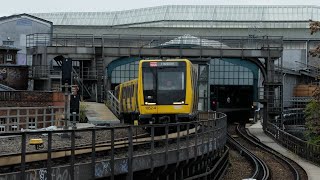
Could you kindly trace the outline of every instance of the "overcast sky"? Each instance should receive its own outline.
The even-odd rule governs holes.
[[[133,9],[165,5],[320,5],[320,0],[1,0],[0,12],[0,16],[8,16],[14,14],[26,13],[45,12],[84,12],[107,11],[115,11]]]

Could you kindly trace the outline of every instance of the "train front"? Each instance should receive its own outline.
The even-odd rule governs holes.
[[[170,60],[164,61],[160,60],[156,61],[152,61],[142,60],[139,65],[139,74],[139,94],[140,114],[139,119],[141,123],[164,123],[181,121],[188,120],[191,109],[191,98],[192,92],[189,92],[191,84],[189,81],[190,73],[188,70],[189,64],[185,60],[178,61]]]

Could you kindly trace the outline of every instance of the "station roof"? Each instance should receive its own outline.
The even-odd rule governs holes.
[[[0,17],[0,24],[4,22],[12,19],[23,18],[30,18],[34,20],[40,21],[44,23],[48,23],[48,24],[52,25],[52,22],[49,21],[44,19],[39,18],[39,17],[24,13],[22,14],[17,14],[9,16],[6,16]]]
[[[168,5],[162,6],[129,10],[108,12],[68,12],[46,13],[35,13],[31,15],[53,22],[54,25],[72,25],[107,26],[114,26],[129,25],[153,23],[168,21],[180,21],[187,22],[191,21],[208,22],[286,22],[306,22],[310,19],[315,20],[320,20],[320,6],[289,6],[263,5],[259,6],[229,5]]]

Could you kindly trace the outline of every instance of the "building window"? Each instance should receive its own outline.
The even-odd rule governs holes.
[[[5,132],[5,130],[6,118],[0,118],[0,132]]]
[[[115,84],[118,84],[127,81],[137,78],[138,74],[139,61],[134,61],[136,62],[130,62],[132,63],[122,65],[117,67],[112,71],[111,76],[111,82]]]
[[[3,46],[13,46],[14,45],[14,41],[3,41]]]
[[[0,125],[2,125],[6,124],[6,118],[0,118]]]
[[[7,54],[6,62],[7,61],[12,61],[13,59],[13,58],[12,54]]]
[[[17,118],[10,118],[10,131],[17,131],[18,129]]]
[[[36,118],[30,117],[29,116],[28,123],[28,128],[31,129],[36,129],[36,123],[34,122],[36,122],[35,119]]]

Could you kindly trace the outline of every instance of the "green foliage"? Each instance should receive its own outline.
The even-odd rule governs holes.
[[[79,122],[82,123],[86,123],[88,120],[86,116],[86,111],[88,107],[88,106],[84,101],[80,101],[80,113],[79,117],[80,115]]]
[[[305,123],[307,130],[305,134],[305,135],[309,142],[312,144],[320,145],[320,88],[318,84],[313,96],[313,100],[308,103],[305,109],[306,125]],[[318,32],[320,29],[320,21],[314,21],[310,20],[310,26],[309,24],[311,35]],[[316,56],[320,58],[320,43],[316,48],[309,51],[310,55],[314,57],[316,57]],[[318,79],[319,81],[319,76]]]
[[[320,21],[314,21],[310,20],[310,22],[309,26],[311,35],[316,33],[320,31]],[[310,50],[309,53],[312,57],[316,57],[320,58],[320,44],[318,44],[315,48]]]
[[[306,137],[310,143],[315,144],[320,144],[320,105],[319,101],[313,100],[307,104],[307,105],[304,112],[305,113],[306,121],[306,126],[307,130],[305,134]]]

